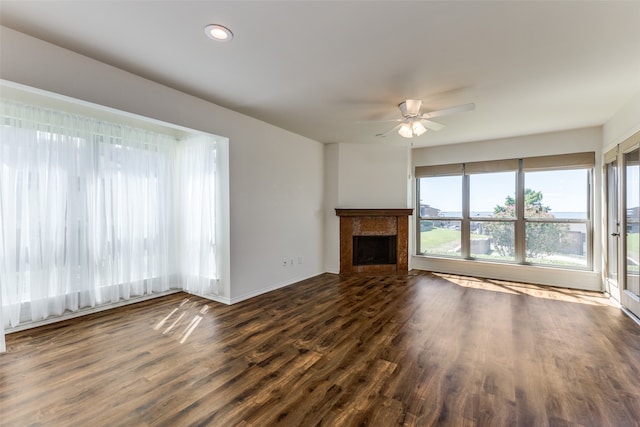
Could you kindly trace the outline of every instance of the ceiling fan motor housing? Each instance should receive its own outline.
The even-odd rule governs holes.
[[[403,117],[414,117],[419,116],[422,103],[422,100],[415,100],[409,99],[399,104],[398,106],[402,113]]]

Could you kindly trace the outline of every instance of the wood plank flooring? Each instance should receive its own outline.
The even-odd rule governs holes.
[[[377,426],[640,426],[640,327],[600,294],[414,271],[408,276],[370,277],[341,277],[328,273],[229,307],[182,293],[7,335],[8,353],[0,355],[0,426]]]

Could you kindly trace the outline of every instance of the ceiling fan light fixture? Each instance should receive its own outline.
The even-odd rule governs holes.
[[[221,25],[215,24],[211,24],[206,26],[204,30],[206,35],[210,38],[217,41],[230,41],[233,37],[233,33],[227,28]]]
[[[403,123],[399,129],[398,132],[400,136],[407,138],[411,138],[414,136],[412,127],[410,123]]]
[[[425,133],[427,130],[423,124],[418,120],[414,120],[411,127],[412,127],[413,134],[416,136],[419,136]]]

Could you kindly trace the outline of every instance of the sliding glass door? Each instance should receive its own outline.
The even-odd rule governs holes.
[[[636,146],[630,151],[622,153],[623,161],[623,177],[622,181],[624,209],[624,241],[622,249],[625,255],[624,270],[624,277],[621,295],[621,302],[624,307],[640,317],[640,233],[640,148]]]
[[[606,187],[606,285],[606,290],[627,310],[640,317],[640,158],[640,133],[638,133],[604,155]]]

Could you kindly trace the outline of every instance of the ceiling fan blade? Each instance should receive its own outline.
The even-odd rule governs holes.
[[[402,123],[400,123],[389,130],[383,133],[376,134],[377,137],[385,137],[387,136],[398,129],[402,126]]]
[[[442,124],[429,120],[422,118],[420,120],[425,127],[430,130],[438,131],[446,127]]]
[[[475,103],[469,103],[448,108],[427,113],[426,113],[419,117],[426,119],[457,113],[462,112],[469,111],[475,109]]]

